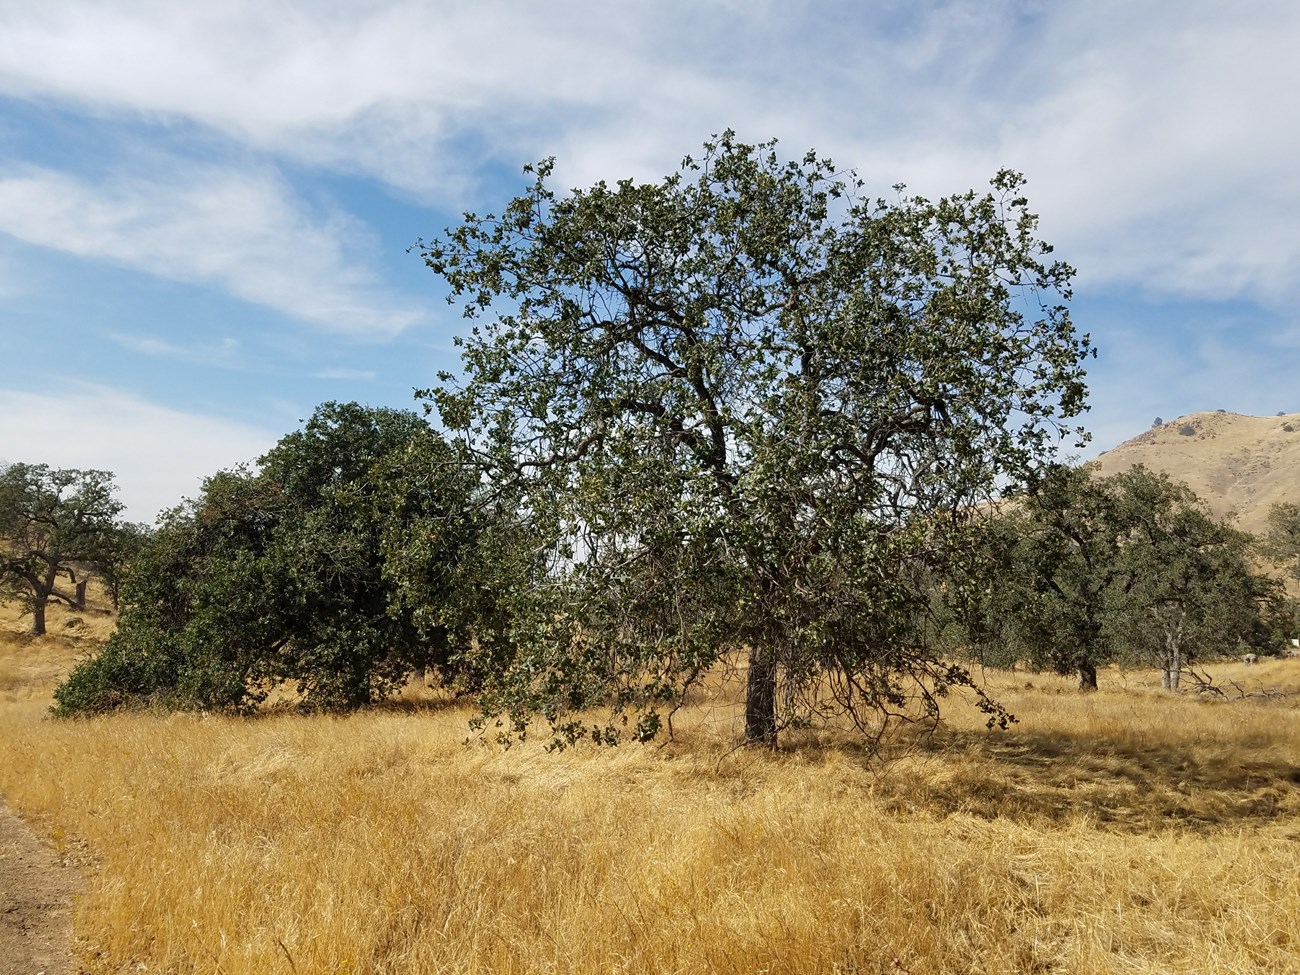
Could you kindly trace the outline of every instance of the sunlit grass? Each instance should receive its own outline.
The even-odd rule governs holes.
[[[1052,675],[987,674],[992,689],[1021,719],[1008,733],[986,731],[976,713],[955,706],[933,736],[908,730],[891,743],[885,764],[870,761],[850,738],[809,731],[776,755],[735,748],[736,718],[722,696],[679,716],[672,745],[547,754],[533,741],[504,750],[466,742],[469,710],[454,706],[381,710],[338,719],[276,714],[254,720],[137,714],[74,723],[47,720],[48,686],[34,682],[0,700],[0,788],[15,807],[87,861],[91,876],[75,922],[84,965],[93,972],[257,973],[560,972],[1294,972],[1300,940],[1300,709],[1300,661],[1215,667],[1228,698],[1161,694],[1144,676],[1105,671],[1100,693],[1082,696]],[[48,666],[66,666],[76,653],[37,642],[0,655],[49,654]]]

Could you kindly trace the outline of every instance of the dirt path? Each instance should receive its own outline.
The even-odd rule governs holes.
[[[71,975],[74,971],[71,949],[71,904],[73,894],[80,889],[80,876],[75,868],[62,862],[0,799],[0,975]]]

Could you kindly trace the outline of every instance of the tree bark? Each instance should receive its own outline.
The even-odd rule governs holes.
[[[1180,685],[1181,671],[1183,656],[1182,650],[1175,637],[1167,635],[1161,660],[1162,688],[1169,691],[1177,691]]]
[[[745,739],[747,743],[775,747],[777,739],[776,700],[776,666],[775,655],[770,648],[750,647],[745,710]]]
[[[1088,662],[1078,664],[1078,689],[1081,691],[1093,691],[1097,690],[1097,674],[1095,664]]]
[[[28,635],[35,637],[46,635],[46,608],[48,596],[37,594],[33,599],[33,622]]]
[[[85,611],[86,607],[86,598],[87,580],[81,580],[76,582],[75,597],[73,608],[79,611]]]

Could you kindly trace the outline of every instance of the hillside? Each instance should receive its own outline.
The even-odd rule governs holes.
[[[1268,510],[1273,503],[1284,501],[1300,502],[1300,414],[1260,417],[1223,412],[1206,412],[1187,415],[1151,429],[1105,453],[1093,462],[1101,475],[1109,476],[1139,463],[1187,483],[1220,517],[1233,517],[1242,529],[1257,533],[1265,531]]]

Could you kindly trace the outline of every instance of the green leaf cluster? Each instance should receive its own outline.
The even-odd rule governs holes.
[[[1274,584],[1254,570],[1254,538],[1215,519],[1187,485],[1139,465],[1107,478],[1095,477],[1088,468],[1053,468],[983,528],[984,581],[963,611],[969,641],[986,662],[1006,666],[1020,659],[1064,673],[1078,673],[1082,690],[1096,687],[1096,667],[1111,662],[1160,667],[1165,688],[1177,689],[1181,674],[1192,661],[1231,655],[1269,642],[1263,617],[1276,593]]]
[[[414,674],[435,668],[447,681],[456,677],[454,648],[463,628],[462,607],[451,596],[472,557],[474,481],[455,451],[414,413],[333,403],[320,407],[300,430],[281,439],[254,470],[239,468],[208,478],[199,497],[168,513],[132,563],[123,588],[123,607],[118,628],[100,653],[78,667],[56,694],[58,715],[71,715],[139,705],[249,711],[263,701],[271,689],[290,681],[307,708],[353,708],[392,694]]]
[[[61,469],[42,464],[14,463],[0,470],[0,593],[23,601],[33,615],[33,636],[45,633],[45,608],[52,598],[77,607],[79,582],[83,585],[87,574],[98,573],[112,578],[132,546],[138,530],[118,520],[123,506],[116,498],[112,474],[98,470]]]

